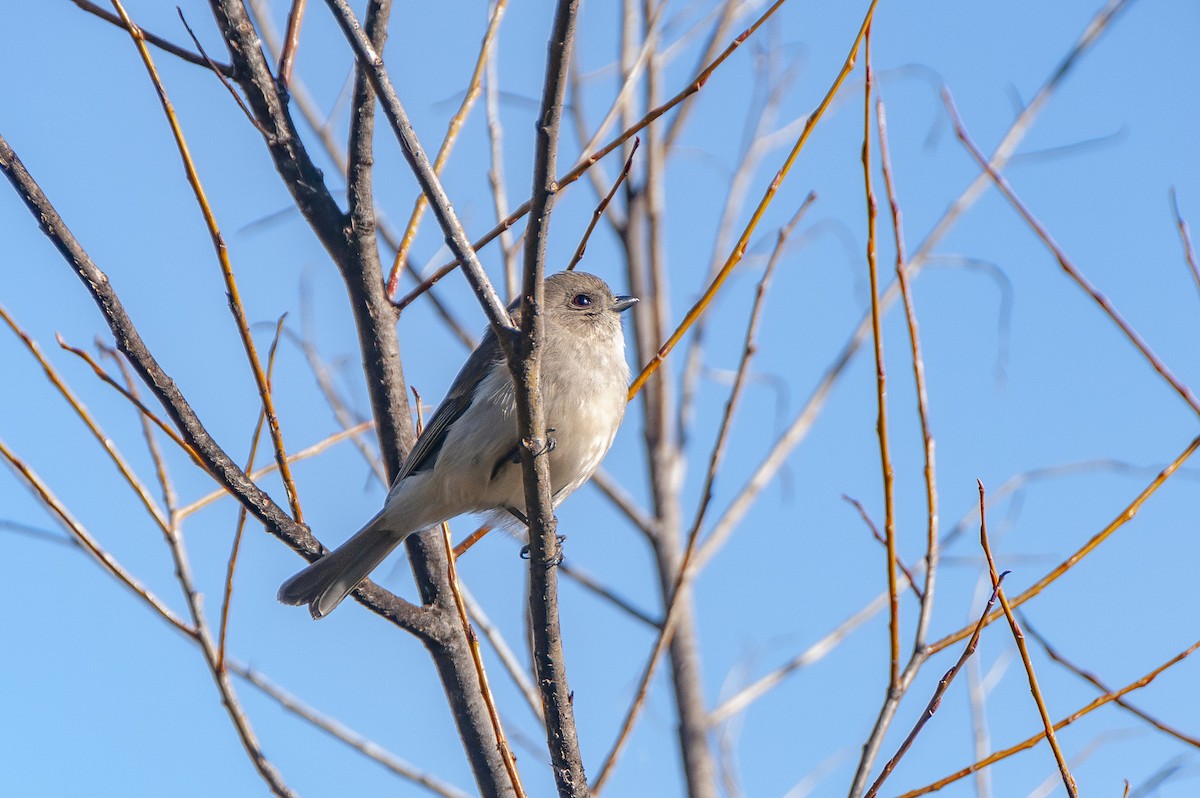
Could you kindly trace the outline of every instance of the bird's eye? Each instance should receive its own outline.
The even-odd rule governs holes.
[[[574,307],[581,308],[586,308],[592,306],[592,299],[589,295],[581,293],[576,295],[572,298],[571,303]]]

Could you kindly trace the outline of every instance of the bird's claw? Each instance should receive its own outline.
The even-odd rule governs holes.
[[[566,535],[556,535],[556,552],[547,562],[547,567],[555,567],[561,564],[564,560],[562,545],[566,539]],[[530,545],[527,544],[520,549],[519,556],[523,559],[530,560]]]

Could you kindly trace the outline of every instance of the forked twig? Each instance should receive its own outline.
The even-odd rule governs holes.
[[[988,538],[986,520],[985,489],[982,482],[977,481],[980,498],[980,544],[986,558],[993,587],[997,594],[1015,640],[1026,672],[1030,691],[1034,699],[1044,726],[1046,736],[1060,772],[1064,786],[1070,798],[1077,798],[1078,789],[1057,740],[1052,722],[1033,667],[1026,641],[1007,598],[1001,586],[1001,579],[997,571]],[[986,611],[980,621],[981,626],[986,619],[988,614]]]
[[[894,755],[885,765],[877,778],[865,794],[865,798],[874,798],[885,781],[909,749],[926,724],[931,719],[940,706],[941,701],[950,684],[975,651],[987,616],[995,604],[1003,579],[1008,575],[1007,571],[997,577],[991,594],[969,640],[968,644],[952,667],[943,675],[924,711]]]
[[[650,111],[639,121],[627,129],[599,150],[583,159],[572,169],[556,180],[556,185],[559,191],[577,180],[594,164],[619,147],[668,111],[701,89],[713,73],[731,54],[781,7],[786,0],[776,0],[758,19],[731,42],[727,48],[702,70],[697,75],[686,87],[673,97]],[[408,294],[396,303],[397,310],[401,311],[442,278],[460,265],[463,261],[455,260],[441,267]],[[531,204],[527,201],[470,246],[474,252],[489,243],[529,212]]]
[[[463,100],[448,124],[446,133],[433,163],[433,171],[439,176],[455,145],[458,134],[480,93],[482,77],[504,14],[507,0],[496,0],[492,7],[491,15]],[[411,245],[416,235],[421,220],[428,205],[426,195],[422,192],[417,198],[408,223],[399,241],[391,270],[387,282],[387,295],[394,299],[398,289],[400,272],[408,257]]]
[[[1197,437],[1141,491],[1135,499],[1112,521],[1069,557],[1020,594],[1010,600],[1010,608],[1016,608],[1040,593],[1044,588],[1058,579],[1135,516],[1142,506],[1180,467],[1190,457],[1200,448],[1200,437]],[[967,628],[950,634],[928,646],[928,653],[933,654],[966,637],[971,631]],[[1002,611],[993,611],[986,622],[991,623],[1002,615]]]
[[[629,389],[629,400],[633,398],[691,326],[706,309],[735,266],[741,261],[751,236],[813,130],[836,95],[842,84],[854,67],[859,47],[873,16],[878,0],[871,0],[861,26],[840,71],[817,108],[807,119],[803,129],[796,142],[769,185],[729,256],[702,296],[685,316],[676,329],[632,383]]]
[[[919,648],[924,645],[926,632],[931,618],[938,560],[938,504],[936,484],[935,443],[932,435],[923,356],[921,349],[918,323],[908,275],[909,271],[904,240],[901,210],[893,179],[886,129],[885,106],[876,89],[876,116],[880,153],[880,163],[891,215],[894,238],[897,280],[905,312],[923,445],[924,464],[923,473],[926,488],[927,524],[924,589],[920,591],[921,601],[913,647]]]
[[[565,271],[573,271],[582,258],[591,235],[620,186],[627,179],[630,172],[634,156],[640,144],[640,138],[635,138],[633,145],[625,162],[622,172],[614,182],[611,188],[594,210],[590,221],[579,244]]]
[[[266,415],[276,458],[294,519],[300,524],[304,521],[287,458],[270,388],[259,358],[240,297],[226,245],[201,183],[182,130],[140,30],[131,21],[118,0],[113,0],[113,4],[124,21],[150,77],[170,127],[187,176],[207,227],[221,268],[231,310],[258,388],[263,410]]]
[[[1148,685],[1160,674],[1200,649],[1200,639],[1189,647],[1138,679],[1115,691],[1105,694],[1054,724],[1053,728],[1058,731],[1098,708],[1123,697],[1129,693]],[[1045,737],[1045,731],[1040,731],[1020,743],[992,754],[927,786],[904,793],[897,798],[914,798],[934,792],[981,769],[1011,756],[1016,753],[1033,747]]]
[[[192,52],[164,38],[143,30],[142,34],[146,41],[164,51],[176,56],[189,63],[214,69],[226,77],[231,77],[233,73],[231,65],[211,62],[206,56]],[[125,23],[120,17],[93,3],[88,0],[70,0],[79,8],[100,18],[118,27],[128,30]]]
[[[883,546],[887,547],[887,540],[879,530],[876,524],[860,501],[847,495],[841,497],[856,509],[864,523],[877,541]],[[920,601],[924,597],[911,569],[897,556],[896,565],[904,576],[915,597]]]

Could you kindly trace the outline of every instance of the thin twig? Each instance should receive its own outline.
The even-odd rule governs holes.
[[[276,75],[278,82],[282,87],[286,88],[291,84],[292,73],[300,38],[300,31],[306,7],[306,0],[293,0],[289,14],[283,49],[279,59]]]
[[[787,429],[777,440],[719,519],[698,554],[701,565],[709,560],[724,543],[786,460],[789,454],[805,437],[820,413],[834,386],[854,357],[869,331],[870,313],[863,316],[821,378],[808,399]],[[1009,162],[1015,149],[1062,81],[1132,0],[1108,0],[1091,20],[1028,103],[1023,107],[997,145],[988,163],[998,172]],[[967,209],[973,205],[991,180],[986,173],[979,173],[950,204],[908,260],[908,275],[914,278],[937,246]],[[888,307],[899,292],[895,283],[883,293],[882,304]],[[866,782],[860,782],[858,790],[866,789]]]
[[[705,310],[735,266],[741,261],[753,232],[812,132],[855,64],[859,46],[871,21],[878,0],[872,0],[859,30],[843,65],[818,107],[807,119],[804,128],[793,147],[765,191],[763,196],[726,261],[701,297],[685,316],[676,329],[632,383],[629,390],[629,399],[633,398],[695,321]]]
[[[927,523],[925,566],[925,580],[914,638],[914,648],[923,647],[932,612],[938,559],[938,504],[936,482],[935,443],[931,427],[924,363],[914,302],[908,277],[910,268],[907,262],[900,205],[893,180],[888,142],[884,103],[876,88],[876,117],[880,151],[880,162],[891,215],[895,246],[897,279],[905,312],[923,445],[924,465],[923,473],[926,489]]]
[[[1053,728],[1058,731],[1098,708],[1123,697],[1129,693],[1148,685],[1160,674],[1184,659],[1200,648],[1200,639],[1186,649],[1138,679],[1116,691],[1110,692],[1098,698],[1054,724]],[[950,784],[1021,751],[1032,748],[1045,737],[1045,731],[1040,731],[1021,742],[1008,748],[995,752],[973,764],[924,787],[907,792],[897,798],[914,798],[937,791]]]
[[[245,715],[227,674],[222,669],[219,656],[201,606],[201,598],[194,585],[181,531],[173,514],[163,530],[174,560],[176,575],[188,605],[197,639],[222,699],[222,703],[251,762],[273,794],[282,798],[290,798],[294,795],[263,751]],[[204,195],[172,108],[138,28],[133,24],[119,0],[112,0],[113,6],[124,21],[150,75],[169,121],[189,178],[206,219],[226,275],[231,304],[239,307],[235,311],[247,342],[247,353],[258,377],[260,370],[246,324],[235,297],[236,291],[223,242]],[[264,410],[269,420],[274,413],[264,375],[260,384]],[[281,442],[277,440],[277,451],[282,474],[289,475]],[[294,515],[299,522],[298,506],[293,502]]]
[[[101,566],[154,610],[161,617],[189,637],[196,637],[197,630],[174,612],[115,559],[87,530],[55,495],[37,473],[0,440],[0,454],[22,478],[80,546],[94,557]]]
[[[344,743],[395,774],[416,784],[443,798],[468,798],[469,794],[421,770],[334,719],[322,714],[272,682],[260,672],[243,663],[230,659],[227,663],[227,669],[275,701],[286,710]]]
[[[293,463],[317,456],[336,444],[349,440],[373,428],[373,421],[364,421],[352,427],[333,433],[310,446],[289,455],[289,462]],[[178,514],[181,520],[224,498],[236,498],[228,490],[218,489],[207,494],[179,509]],[[278,471],[278,465],[272,462],[247,475],[255,481]]]
[[[1063,249],[1056,243],[1047,230],[1022,202],[1012,189],[1007,180],[989,165],[986,158],[971,139],[958,113],[949,90],[944,88],[942,92],[943,101],[952,119],[957,136],[980,167],[984,169],[1000,191],[1043,243],[1050,251],[1065,273],[1099,305],[1105,314],[1112,320],[1155,370],[1192,408],[1196,413],[1200,414],[1200,401],[1185,383],[1181,381],[1151,349],[1141,336],[1116,309],[1108,298],[1099,291],[1070,260]]]
[[[1044,588],[1058,579],[1135,516],[1142,506],[1182,464],[1200,448],[1200,437],[1197,437],[1140,492],[1130,504],[1108,524],[1075,552],[1028,588],[1010,601],[1011,608],[1018,607],[1041,592]],[[927,649],[930,654],[936,653],[951,644],[966,637],[970,632],[969,628],[952,633],[929,645]],[[1002,615],[1002,611],[994,611],[986,621],[991,623]]]
[[[889,597],[889,636],[890,666],[888,682],[888,695],[893,694],[898,686],[900,663],[900,632],[899,605],[896,575],[896,551],[894,497],[894,474],[890,451],[886,397],[886,382],[876,248],[877,203],[872,185],[870,156],[871,124],[871,96],[874,85],[874,78],[870,56],[871,27],[868,22],[863,41],[865,72],[863,137],[861,155],[867,211],[867,234],[866,257],[868,267],[872,336],[875,365],[875,377],[877,416],[876,427],[885,506],[884,529],[886,549],[887,582]]]
[[[1184,219],[1179,208],[1176,192],[1173,186],[1170,190],[1170,197],[1173,213],[1180,236],[1186,262],[1199,290],[1200,290],[1200,266],[1197,262],[1197,256],[1191,238],[1189,225]]]
[[[214,69],[225,77],[232,77],[233,69],[229,64],[213,63],[203,55],[192,52],[161,37],[143,30],[142,34],[147,42],[170,54],[174,55],[189,63],[208,68]],[[120,17],[93,3],[88,0],[70,0],[79,8],[100,18],[118,27],[128,30],[125,23]]]
[[[854,506],[864,523],[868,528],[875,540],[886,547],[887,541],[865,508],[860,501],[847,495],[842,495],[843,500]],[[910,588],[919,602],[923,597],[921,590],[912,572],[901,559],[897,556],[896,565],[907,580]]]
[[[589,592],[603,599],[618,609],[651,628],[656,630],[661,628],[661,621],[653,617],[649,614],[601,583],[589,573],[565,560],[558,565],[561,572]]]
[[[722,701],[710,714],[710,723],[714,725],[725,721],[743,711],[750,705],[777,687],[791,675],[822,660],[848,638],[850,634],[871,619],[888,604],[888,594],[885,589],[862,608],[843,621],[827,634],[788,661]]]
[[[232,313],[255,379],[275,450],[275,454],[293,517],[299,523],[303,523],[303,517],[287,458],[270,388],[259,358],[240,297],[227,247],[205,193],[181,128],[140,30],[132,24],[118,0],[112,2],[124,20],[146,68],[166,116],[188,179],[210,235],[221,269]]]
[[[492,194],[494,211],[497,221],[505,219],[509,214],[509,204],[505,186],[504,151],[503,141],[504,131],[500,116],[499,87],[499,73],[497,65],[496,46],[489,49],[485,69],[485,105],[486,127],[489,146],[489,160],[488,179]],[[500,233],[500,247],[505,279],[505,300],[510,303],[519,295],[519,284],[518,267],[511,233],[506,229]],[[491,0],[492,6],[502,0]]]
[[[951,682],[975,651],[984,625],[985,618],[995,604],[1001,584],[1008,571],[998,577],[989,599],[967,645],[954,665],[944,674],[926,708],[895,754],[885,765],[877,778],[867,792],[865,798],[875,798],[884,782],[907,752],[918,735],[939,708],[942,699]]]
[[[105,383],[116,389],[124,398],[134,405],[142,416],[152,422],[171,439],[201,468],[205,468],[203,461],[191,446],[181,438],[178,432],[152,411],[125,387],[116,382],[95,360],[86,350],[68,344],[60,334],[56,334],[56,341],[61,348],[77,356],[93,369],[94,373]]]
[[[1096,675],[1086,670],[1067,659],[1018,612],[1020,620],[1025,632],[1042,646],[1049,658],[1094,686],[1104,695],[1113,692],[1111,688],[1103,683]],[[1123,699],[1116,699],[1115,703],[1162,732],[1193,747],[1200,748],[1200,738],[1182,732],[1164,723],[1138,707]]]
[[[47,378],[68,403],[111,459],[121,475],[137,496],[151,517],[161,525],[166,523],[166,514],[157,504],[144,484],[117,448],[114,440],[102,430],[96,420],[45,357],[36,341],[17,324],[4,308],[0,306],[0,317],[21,340],[43,369]]]
[[[498,628],[493,624],[483,608],[466,587],[460,583],[459,588],[469,616],[474,626],[491,645],[504,668],[524,698],[526,703],[539,724],[543,722],[543,713],[538,692],[530,679],[527,666],[520,662],[512,648],[507,642]]]
[[[241,96],[230,82],[229,78],[220,70],[218,66],[208,55],[186,19],[181,8],[177,6],[177,12],[181,22],[205,62],[216,75],[223,86],[232,97],[249,122],[257,128],[262,135],[268,137],[272,135],[254,116]]]
[[[640,138],[635,138],[633,145],[625,162],[622,172],[614,182],[611,188],[593,212],[592,217],[577,248],[565,270],[573,271],[582,258],[591,235],[620,186],[627,178],[630,172],[634,156],[640,144]]]
[[[679,616],[680,598],[690,578],[690,566],[707,510],[712,499],[714,483],[724,451],[732,421],[749,369],[749,363],[756,350],[755,340],[764,301],[771,277],[784,249],[787,238],[808,207],[806,202],[779,232],[773,252],[757,288],[748,323],[737,373],[723,412],[722,419],[711,453],[700,500],[686,542],[657,640],[641,676],[638,688],[617,736],[592,787],[593,792],[599,792],[612,772],[648,694],[648,689],[659,659],[670,642]]]
[[[471,625],[467,610],[459,584],[453,545],[448,522],[443,521],[440,526],[446,553],[448,582],[464,633],[470,647],[477,674],[479,690],[485,704],[496,739],[500,755],[510,780],[512,788],[517,798],[525,798],[525,793],[516,767],[515,760],[505,735],[485,671],[478,639]]]
[[[480,93],[481,80],[505,11],[507,0],[496,0],[491,11],[491,15],[463,100],[448,124],[446,133],[433,163],[433,172],[439,176],[457,140],[458,134]],[[408,257],[410,248],[428,204],[427,196],[423,193],[418,195],[410,218],[397,247],[391,271],[388,277],[387,292],[389,297],[395,297],[399,286],[399,273]]]
[[[727,48],[695,77],[686,87],[673,97],[650,111],[641,119],[593,154],[583,159],[572,169],[556,180],[556,186],[559,191],[577,180],[593,165],[623,144],[665,113],[701,89],[716,69],[787,0],[776,0],[755,22],[733,40]],[[396,302],[397,311],[401,311],[442,278],[461,264],[462,260],[455,260],[441,267],[403,298]],[[530,203],[526,202],[470,246],[473,251],[480,249],[510,227],[529,212]]]
[[[233,587],[233,581],[248,513],[244,507],[239,507],[231,550],[227,566],[218,626],[218,668],[223,670],[225,666],[228,623]],[[266,377],[269,385],[272,380],[276,356],[286,314],[282,314],[279,319],[268,353]],[[265,413],[260,409],[251,440],[250,448],[245,467],[245,472],[251,472],[265,421]]]
[[[384,66],[382,58],[365,35],[354,14],[345,0],[326,0],[354,52],[359,65],[371,82],[386,116],[401,146],[402,151],[445,234],[450,249],[463,265],[467,278],[507,354],[511,345],[511,320],[485,273],[473,246],[468,239],[455,211],[421,145]]]
[[[1065,789],[1070,798],[1077,798],[1078,790],[1057,740],[1052,722],[1033,667],[1026,641],[1007,598],[1001,586],[1001,578],[997,571],[987,535],[985,497],[985,489],[982,482],[977,481],[980,498],[980,544],[986,558],[993,588],[998,594],[1004,614],[1007,619],[1018,648],[1027,676],[1029,686],[1044,726],[1045,734],[1059,769]],[[987,619],[986,611],[980,621],[980,626]]]

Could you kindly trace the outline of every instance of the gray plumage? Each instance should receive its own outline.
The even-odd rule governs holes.
[[[490,328],[473,351],[395,477],[382,510],[346,542],[283,583],[277,597],[283,604],[308,605],[314,618],[326,616],[407,536],[463,513],[486,513],[490,525],[511,525],[517,511],[524,515],[524,487],[518,452],[517,418],[513,382],[498,340]],[[634,297],[615,296],[602,279],[582,272],[561,272],[546,278],[544,285],[544,342],[541,367],[542,397],[549,437],[555,442],[548,457],[555,506],[591,477],[612,443],[625,409],[629,375],[619,314],[637,301]],[[519,301],[508,308],[515,322],[519,322]]]

